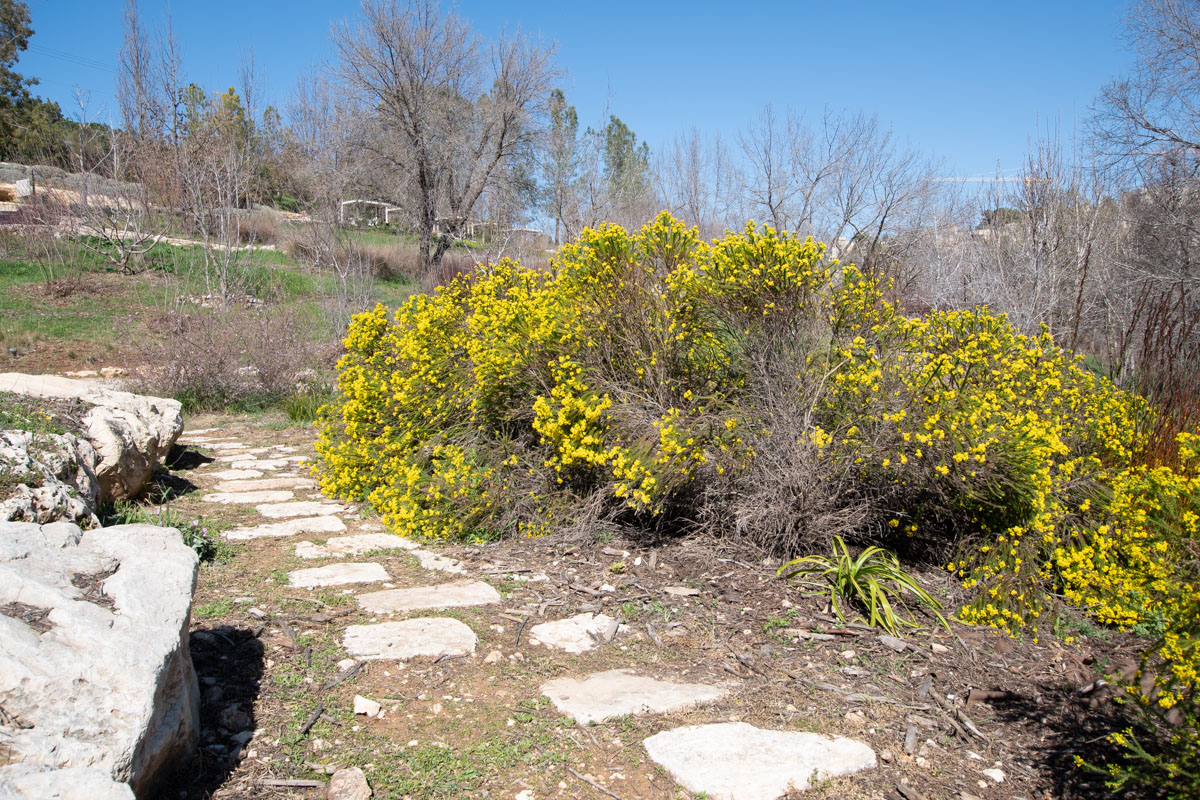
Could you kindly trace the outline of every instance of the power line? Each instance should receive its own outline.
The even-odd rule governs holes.
[[[75,65],[104,71],[114,74],[118,71],[114,66],[82,56],[39,46],[30,45],[29,50],[40,55],[70,63]]]

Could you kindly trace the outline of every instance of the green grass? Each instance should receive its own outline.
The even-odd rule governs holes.
[[[0,430],[19,430],[33,433],[56,434],[64,434],[69,431],[59,420],[42,408],[40,400],[20,395],[0,392]]]
[[[232,601],[228,599],[222,599],[210,603],[195,607],[193,611],[194,616],[202,619],[206,619],[222,617],[230,613],[232,609]]]

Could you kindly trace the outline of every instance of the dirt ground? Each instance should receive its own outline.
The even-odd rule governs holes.
[[[1092,798],[1109,796],[1095,775],[1074,766],[1076,754],[1101,765],[1109,755],[1103,736],[1117,724],[1096,678],[1134,663],[1136,641],[1081,626],[1070,646],[1054,637],[1022,641],[954,623],[950,632],[928,623],[892,642],[862,624],[838,622],[821,599],[775,577],[777,563],[728,542],[628,538],[616,530],[585,535],[512,540],[479,547],[437,542],[429,548],[462,561],[468,575],[491,583],[504,599],[502,605],[437,612],[463,620],[480,637],[475,657],[348,663],[339,642],[346,627],[375,619],[358,608],[352,594],[374,588],[308,590],[287,586],[286,571],[334,561],[297,559],[292,548],[298,540],[323,541],[324,535],[255,540],[237,545],[216,562],[201,566],[189,644],[202,686],[202,739],[198,757],[158,794],[162,798],[324,798],[327,775],[340,766],[362,766],[377,798],[690,798],[645,752],[643,738],[683,724],[739,720],[761,727],[850,736],[868,743],[880,757],[876,769],[818,784],[805,798],[1037,798]],[[681,713],[628,716],[585,727],[558,713],[538,689],[548,679],[615,668],[729,687],[725,699]],[[213,470],[228,467],[193,446],[174,460],[172,513],[217,529],[251,521],[247,510],[200,502]],[[625,626],[612,640],[578,656],[531,644],[528,625],[600,610]],[[286,444],[311,455],[312,431],[265,415],[257,418],[210,417],[188,421],[188,428],[214,427],[252,446]],[[386,550],[350,559],[383,564],[396,587],[444,582],[456,578],[426,570],[408,553]],[[955,588],[944,572],[921,575],[931,593],[952,601]],[[352,711],[355,694],[381,702],[385,712],[373,720]],[[362,511],[350,531],[375,529],[379,521]],[[1001,769],[1003,783],[983,773]]]

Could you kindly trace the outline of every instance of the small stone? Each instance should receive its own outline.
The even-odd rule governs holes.
[[[944,654],[949,652],[949,648],[936,642],[931,644],[931,651],[936,654]]]
[[[357,767],[339,769],[333,773],[327,789],[326,800],[367,800],[372,797],[372,791],[362,770]]]
[[[493,664],[498,663],[503,660],[503,655],[500,650],[494,649],[489,652],[484,658],[484,662],[488,664]]]
[[[254,737],[254,730],[244,730],[235,734],[230,739],[236,743],[243,745],[247,743]]]
[[[535,796],[532,790],[526,789],[520,792],[515,796],[514,800],[534,800]]]
[[[251,722],[250,716],[240,709],[237,703],[224,708],[218,717],[218,725],[223,728],[230,731],[240,731],[250,726]]]
[[[848,712],[845,716],[845,718],[853,727],[865,727],[867,720],[865,714],[861,711],[856,710]]]
[[[904,640],[888,635],[879,635],[877,639],[879,643],[898,653],[902,653],[907,649],[908,645]]]
[[[895,758],[894,754],[889,750],[883,750],[879,755],[880,760],[885,763],[892,763]]]
[[[441,571],[453,574],[465,574],[465,569],[460,561],[431,552],[418,549],[410,551],[419,561],[422,568],[432,570]]]
[[[1002,769],[995,768],[981,770],[981,773],[996,783],[1000,783],[1004,782],[1006,776]]]
[[[382,708],[380,703],[360,695],[355,695],[353,699],[353,713],[356,715],[365,715],[370,718],[378,717]]]
[[[674,586],[663,587],[663,592],[669,595],[683,597],[700,595],[700,590],[692,587]]]
[[[357,662],[352,659],[344,659],[337,662],[337,666],[340,672],[344,672],[354,667]]]
[[[839,653],[840,657],[847,660],[854,659],[856,656],[856,652],[852,649],[847,649]]]
[[[268,613],[257,607],[252,607],[247,610],[247,612],[249,615],[258,619],[262,619],[268,617]]]

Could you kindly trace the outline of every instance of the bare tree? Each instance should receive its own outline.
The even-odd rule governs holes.
[[[782,121],[778,118],[772,105],[768,104],[746,130],[737,137],[745,163],[742,184],[745,201],[751,214],[762,219],[780,232],[794,229],[796,212],[794,203],[800,191],[800,179],[797,174],[798,158],[806,149],[806,132],[801,120],[789,112]]]
[[[360,21],[335,29],[336,74],[350,90],[377,113],[390,137],[374,146],[375,154],[397,179],[397,199],[410,200],[416,222],[422,263],[434,267],[471,218],[482,196],[516,152],[531,146],[544,129],[545,105],[557,72],[552,60],[555,49],[520,34],[486,45],[457,14],[442,12],[434,0],[364,0]]]
[[[656,160],[655,176],[658,194],[662,205],[684,221],[697,225],[702,236],[708,238],[717,236],[728,227],[739,228],[742,221],[733,219],[732,208],[735,190],[733,168],[727,149],[719,135],[705,141],[698,129],[694,128],[685,135],[677,138]]]
[[[1135,63],[1131,75],[1113,81],[1102,92],[1096,120],[1099,143],[1107,155],[1136,162],[1145,157],[1153,159],[1165,152],[1181,149],[1196,157],[1200,152],[1200,5],[1193,0],[1140,0],[1126,18],[1127,39],[1135,54]]]

